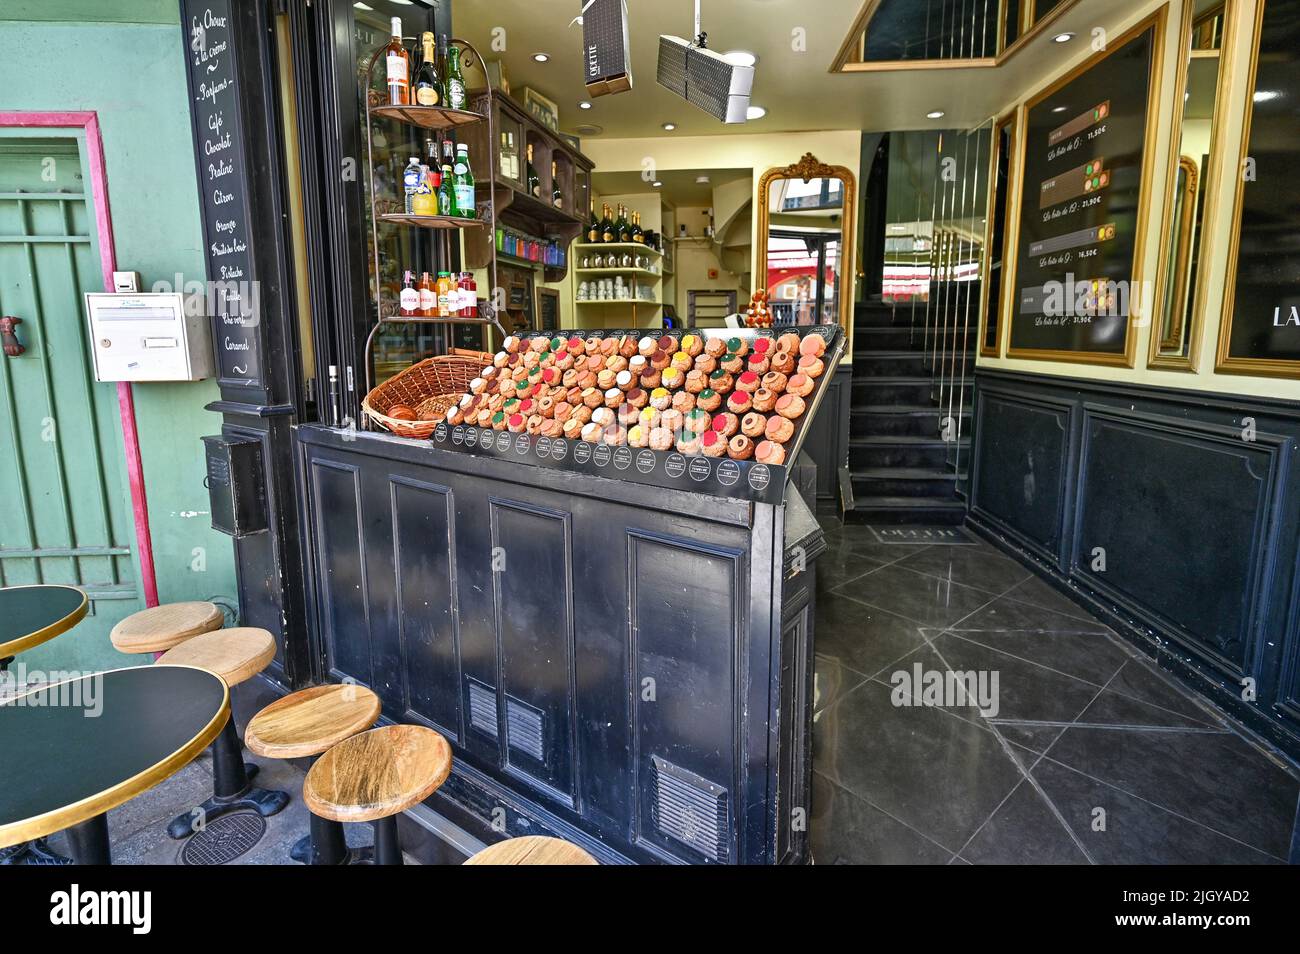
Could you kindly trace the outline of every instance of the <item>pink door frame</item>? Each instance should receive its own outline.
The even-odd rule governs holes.
[[[91,111],[61,112],[0,112],[0,127],[21,128],[79,129],[83,131],[90,175],[92,207],[94,213],[105,291],[112,291],[112,273],[117,270],[109,206],[107,177],[97,112]],[[143,593],[147,607],[157,606],[159,602],[141,454],[137,430],[132,387],[128,382],[118,382],[117,389],[128,478],[130,488]]]

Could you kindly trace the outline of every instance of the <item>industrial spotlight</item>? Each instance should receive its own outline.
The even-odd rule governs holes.
[[[594,97],[631,90],[633,84],[631,72],[627,9],[625,0],[584,0],[580,18],[583,30],[584,48],[584,78],[590,96]]]
[[[755,71],[753,66],[732,65],[725,57],[707,49],[707,34],[701,30],[701,0],[696,0],[694,43],[672,35],[661,35],[657,79],[658,83],[725,123],[733,124],[746,122]]]

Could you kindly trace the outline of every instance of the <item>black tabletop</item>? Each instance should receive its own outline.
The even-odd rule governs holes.
[[[53,685],[0,705],[0,846],[57,831],[114,807],[164,779],[192,760],[218,734],[228,715],[228,689],[217,675],[192,667],[156,665],[115,670]],[[52,817],[21,827],[39,816]]]
[[[69,626],[83,616],[87,598],[81,590],[71,586],[57,585],[33,585],[0,588],[0,647],[21,641],[67,620]]]

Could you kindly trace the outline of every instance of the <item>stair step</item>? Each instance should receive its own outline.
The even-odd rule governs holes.
[[[845,519],[857,523],[939,525],[958,525],[964,522],[967,507],[963,501],[956,499],[933,499],[885,496],[856,496],[853,509],[845,513]]]
[[[849,447],[849,465],[853,470],[887,470],[891,473],[912,470],[935,470],[947,467],[955,460],[963,462],[969,451],[969,440],[945,441],[937,437],[908,435],[902,436],[879,435],[863,437],[851,437]]]
[[[889,437],[915,437],[941,440],[941,425],[950,415],[961,434],[969,434],[971,417],[969,407],[959,411],[955,408],[950,412],[936,405],[922,406],[867,405],[850,408],[850,434],[853,438],[874,436]]]
[[[917,375],[874,375],[864,376],[857,374],[856,369],[852,384],[852,407],[857,408],[867,405],[882,405],[889,404],[938,407],[933,403],[939,392],[939,386],[929,374]],[[966,406],[970,405],[970,396],[973,392],[973,381],[968,380],[962,387],[966,395]]]
[[[924,498],[954,498],[958,476],[950,468],[938,466],[921,467],[867,467],[851,468],[850,474],[855,496],[880,496]]]

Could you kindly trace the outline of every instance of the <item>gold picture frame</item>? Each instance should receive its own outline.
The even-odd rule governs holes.
[[[818,178],[837,179],[843,181],[843,211],[841,223],[839,322],[846,336],[851,335],[854,291],[855,236],[857,203],[856,177],[847,167],[824,164],[811,153],[807,153],[797,162],[789,166],[767,169],[760,178],[758,186],[758,206],[756,224],[756,266],[766,276],[770,219],[769,189],[773,183],[782,180],[797,179],[807,182]]]
[[[985,286],[991,270],[993,247],[994,222],[997,213],[994,205],[998,200],[995,188],[999,163],[1002,157],[1000,141],[1003,128],[1008,130],[1006,194],[1002,197],[1005,217],[1003,228],[1001,259],[1002,276],[997,301],[990,301],[987,289],[981,290],[978,328],[979,356],[999,358],[1002,352],[1004,300],[1014,276],[1009,259],[1014,232],[1012,218],[1015,195],[1017,143],[1019,136],[1019,110],[1014,108],[994,122],[990,144],[990,163],[988,177],[988,202],[982,267]],[[991,308],[996,310],[997,325],[993,347],[986,345]]]

